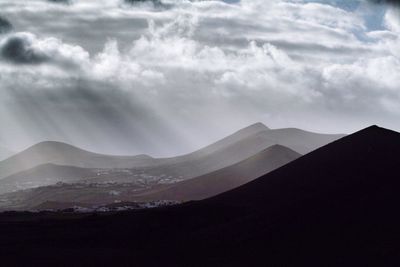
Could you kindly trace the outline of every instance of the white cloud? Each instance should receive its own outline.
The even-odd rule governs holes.
[[[389,29],[398,33],[400,33],[400,8],[398,7],[392,7],[386,12],[385,19],[385,23],[386,25]]]
[[[195,145],[204,144],[215,138],[254,121],[262,120],[273,127],[295,126],[320,131],[351,131],[371,123],[377,123],[400,129],[398,122],[400,98],[398,90],[400,76],[399,32],[394,11],[388,11],[385,17],[386,29],[371,32],[366,25],[363,16],[355,11],[344,10],[330,5],[295,1],[279,1],[244,0],[233,5],[215,1],[173,1],[174,7],[161,10],[148,7],[132,7],[123,5],[118,1],[76,1],[71,5],[55,5],[39,1],[25,2],[26,8],[19,12],[28,18],[17,23],[16,30],[26,27],[36,33],[12,33],[1,38],[0,51],[11,37],[22,40],[26,51],[43,59],[34,66],[21,62],[0,61],[0,83],[4,89],[0,94],[3,102],[21,105],[21,101],[14,98],[24,95],[42,105],[26,105],[19,113],[9,114],[19,121],[25,113],[47,115],[42,119],[41,130],[36,129],[35,140],[48,136],[53,137],[62,132],[65,138],[77,143],[88,143],[73,122],[78,110],[82,116],[74,122],[96,133],[93,138],[103,142],[112,135],[124,134],[120,140],[136,135],[151,136],[144,144],[157,143],[153,140],[178,140],[147,150],[152,152],[167,151],[183,140],[199,140]],[[69,14],[55,24],[44,23],[52,14]],[[0,6],[9,14],[18,14],[15,8],[23,2],[7,6],[0,0]],[[104,132],[104,126],[113,118],[115,131]],[[10,139],[11,131],[0,134],[0,139]],[[213,127],[208,137],[199,129]],[[57,39],[46,35],[56,32]],[[92,31],[81,31],[76,25]],[[37,22],[31,27],[26,26],[33,21]],[[54,132],[55,125],[61,129]],[[60,120],[66,123],[59,127]],[[20,139],[29,139],[21,134]]]

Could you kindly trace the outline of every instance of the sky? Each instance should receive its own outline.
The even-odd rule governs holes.
[[[261,122],[271,128],[295,127],[322,133],[350,133],[373,124],[400,131],[400,13],[397,1],[337,0],[245,0],[217,1],[159,0],[137,3],[131,0],[0,0],[0,146],[17,151],[41,141],[52,140],[67,142],[97,152],[117,154],[133,154],[144,153],[156,156],[170,156],[189,152],[210,143],[252,123]]]

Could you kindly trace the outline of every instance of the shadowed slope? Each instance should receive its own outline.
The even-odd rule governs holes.
[[[258,206],[264,210],[271,205],[264,203],[282,201],[281,205],[298,205],[301,201],[310,202],[317,199],[316,205],[322,205],[320,200],[325,200],[332,204],[360,197],[360,193],[367,198],[371,193],[375,193],[378,187],[385,187],[389,184],[399,185],[400,158],[396,156],[400,151],[400,133],[372,126],[317,150],[285,166],[242,187],[207,201],[218,203],[230,203],[234,205],[244,205],[254,208]],[[241,202],[236,204],[235,199]]]
[[[29,251],[21,261],[48,263],[67,262],[76,263],[75,258],[85,259],[78,264],[98,263],[118,265],[177,266],[398,266],[400,262],[399,250],[400,230],[400,220],[397,210],[400,203],[400,183],[399,172],[400,134],[377,127],[371,127],[319,149],[239,188],[206,200],[165,209],[147,210],[107,216],[91,216],[75,220],[67,220],[72,215],[52,214],[5,214],[0,216],[1,251],[7,255],[20,252],[23,246]],[[58,216],[58,221],[50,220],[52,216]]]
[[[208,174],[175,184],[170,185],[166,188],[151,190],[154,192],[147,192],[142,196],[142,200],[174,200],[178,201],[197,200],[208,198],[240,186],[257,178],[294,160],[301,156],[301,155],[285,147],[279,145],[275,145],[241,162],[217,171]]]

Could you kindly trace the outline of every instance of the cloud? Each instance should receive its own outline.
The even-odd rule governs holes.
[[[398,122],[400,99],[398,85],[400,69],[399,36],[391,9],[385,13],[381,30],[371,30],[367,25],[366,19],[358,9],[350,10],[327,4],[303,1],[279,1],[244,0],[234,4],[217,1],[170,1],[172,8],[158,10],[139,5],[126,6],[120,1],[97,1],[81,0],[70,6],[46,4],[33,6],[24,1],[24,21],[15,18],[21,8],[16,1],[13,12],[9,6],[2,8],[15,23],[17,29],[28,30],[32,33],[11,33],[1,37],[0,84],[0,121],[6,121],[10,128],[0,131],[0,140],[17,140],[26,145],[45,139],[59,139],[103,151],[164,154],[187,152],[255,121],[262,121],[273,127],[294,126],[318,131],[347,132],[374,123],[400,129]]]
[[[67,4],[72,4],[72,0],[47,0],[48,2],[60,4],[65,4],[69,5]]]
[[[158,0],[124,0],[125,3],[132,5],[145,5],[149,6],[149,5],[154,8],[162,8],[171,7],[171,4],[166,4],[162,2],[164,1]]]
[[[9,21],[4,18],[0,17],[0,34],[3,34],[11,31],[12,29],[12,25]]]
[[[400,33],[400,9],[398,8],[389,8],[385,15],[385,20],[384,22],[386,27],[389,29],[398,33]]]
[[[80,47],[63,44],[61,41],[55,38],[38,39],[34,34],[21,32],[23,33],[16,33],[9,35],[0,42],[0,54],[3,59],[16,64],[34,64],[53,63],[67,66],[81,64],[88,58],[88,53]]]
[[[14,63],[29,64],[38,64],[49,60],[46,54],[42,53],[31,46],[31,40],[30,35],[21,35],[17,36],[13,36],[5,40],[0,46],[0,53],[3,58],[10,61]]]
[[[387,4],[396,5],[400,5],[400,1],[398,0],[369,0],[370,2],[380,4]]]

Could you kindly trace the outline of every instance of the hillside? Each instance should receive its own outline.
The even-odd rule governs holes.
[[[283,129],[271,130],[261,123],[257,123],[241,130],[206,147],[189,154],[170,158],[152,158],[146,155],[132,156],[116,156],[96,154],[63,143],[53,142],[46,142],[38,144],[6,160],[0,162],[0,179],[14,174],[16,180],[21,179],[18,173],[45,164],[51,164],[84,168],[111,169],[127,169],[134,175],[146,175],[155,179],[166,176],[171,177],[173,181],[188,179],[203,175],[233,165],[254,155],[273,145],[280,144],[298,152],[307,153],[321,146],[338,139],[342,135],[328,135],[312,133],[296,129]],[[128,182],[133,179],[122,177],[118,178],[103,176],[98,181],[107,182]],[[84,177],[74,177],[78,180]]]
[[[208,198],[238,187],[272,171],[300,157],[301,155],[285,147],[278,145],[274,145],[243,161],[233,165],[211,173],[164,187],[152,190],[141,195],[141,200],[174,200],[178,201],[199,200]]]
[[[400,154],[400,134],[374,126],[329,144],[243,186],[209,199],[168,208],[103,215],[84,215],[63,213],[21,214],[4,214],[0,216],[2,221],[0,247],[5,255],[13,255],[24,248],[29,248],[21,261],[55,263],[75,263],[77,258],[83,259],[78,265],[98,263],[119,265],[174,266],[258,266],[262,265],[269,266],[396,266],[400,263],[399,250],[400,233],[399,228],[400,219],[396,211],[400,201],[400,180],[398,174],[400,159],[394,155]]]
[[[108,172],[104,175],[110,179],[112,177],[120,182],[100,182],[103,170],[85,169],[73,167],[52,165],[42,165],[30,171],[26,171],[18,176],[11,176],[0,181],[0,192],[17,191],[0,196],[0,209],[34,209],[44,203],[55,203],[53,209],[67,206],[67,203],[73,203],[73,207],[80,203],[85,207],[92,205],[103,205],[120,202],[177,201],[185,201],[202,199],[216,195],[242,185],[286,164],[299,157],[299,154],[285,147],[275,145],[251,157],[233,165],[205,175],[180,182],[170,183],[160,183],[160,181],[139,181],[137,177],[132,177],[129,172]],[[76,175],[85,178],[84,183],[80,180],[75,180]],[[29,186],[38,188],[21,191],[15,190],[29,188]],[[122,178],[127,182],[122,182]]]
[[[113,156],[94,153],[60,142],[47,141],[35,145],[7,159],[0,162],[0,179],[16,173],[44,164],[52,164],[70,166],[85,168],[118,168],[131,167],[142,164],[147,161],[152,160],[152,158],[146,155],[130,156]]]

